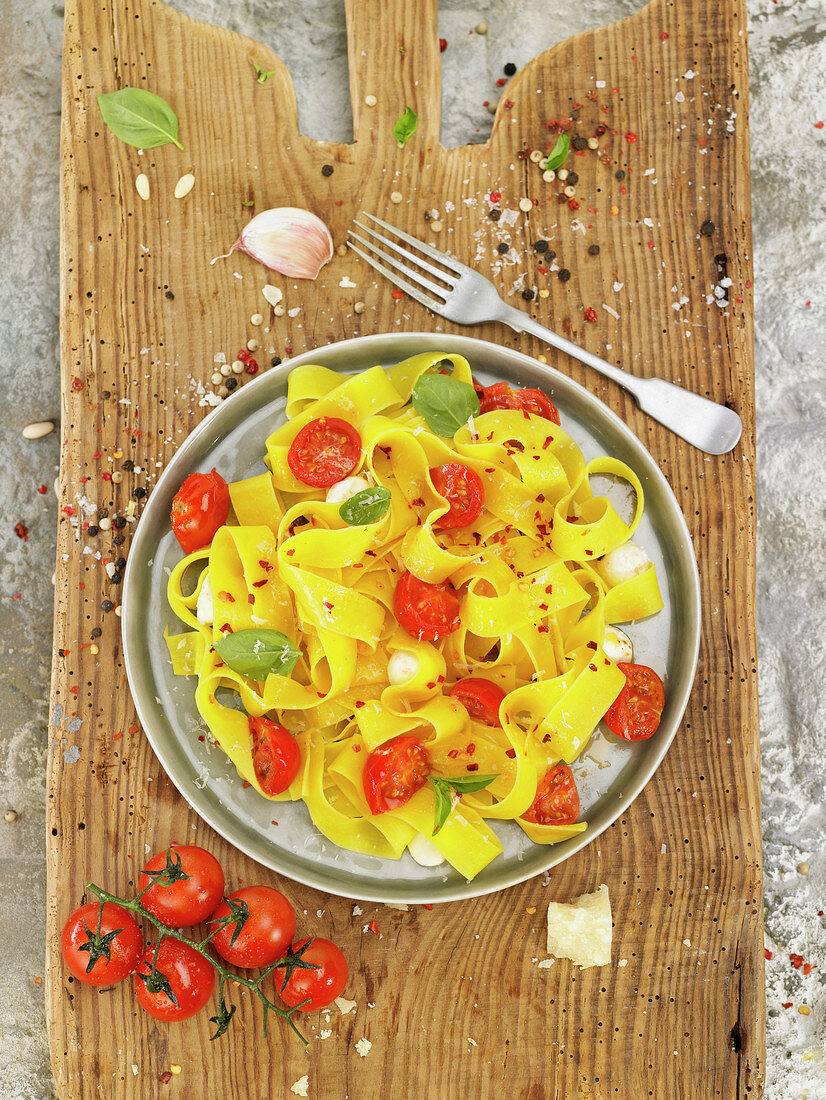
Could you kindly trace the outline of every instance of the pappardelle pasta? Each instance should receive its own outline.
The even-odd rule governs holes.
[[[394,860],[407,850],[427,866],[445,860],[470,880],[503,850],[491,822],[515,822],[534,843],[556,843],[585,830],[571,766],[604,716],[613,731],[633,741],[653,734],[665,699],[657,674],[631,662],[630,642],[616,624],[649,616],[663,607],[654,566],[630,540],[643,514],[643,489],[633,469],[611,457],[586,458],[561,425],[554,404],[538,390],[478,386],[462,356],[430,352],[347,376],[320,366],[299,366],[289,375],[285,422],[266,441],[268,472],[227,485],[217,472],[189,476],[173,504],[172,525],[187,554],[168,578],[168,602],[187,630],[166,637],[175,673],[196,676],[195,701],[213,739],[232,761],[243,781],[271,800],[303,800],[317,828],[336,846]],[[589,480],[598,474],[621,480],[633,490],[633,514],[626,523],[606,497],[594,495]]]

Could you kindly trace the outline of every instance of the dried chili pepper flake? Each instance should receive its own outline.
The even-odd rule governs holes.
[[[447,40],[443,38],[440,38],[439,41],[440,52],[444,52],[447,48],[448,44]]]
[[[368,923],[368,927],[370,931],[377,935],[380,933],[378,928],[377,921],[374,919]]]
[[[659,36],[661,41],[664,41],[669,39],[669,33],[662,31]]]
[[[365,706],[365,702],[361,700],[356,700],[355,703],[356,708],[360,709],[364,707]]]
[[[219,599],[225,602],[235,603],[235,599],[233,595],[229,592],[224,590],[220,590],[218,594]]]
[[[595,664],[591,663],[588,666],[591,671],[595,672],[597,671],[597,667]]]
[[[803,956],[795,953],[791,953],[789,957],[793,967],[798,970],[803,964],[804,960]]]
[[[353,752],[357,753],[361,751],[361,745],[355,743],[352,747]]]
[[[541,624],[537,629],[539,633],[548,633],[549,629],[548,624]]]
[[[478,771],[479,767],[478,763],[466,764],[466,770],[469,772],[474,772]]]
[[[512,748],[505,751],[505,755],[510,759],[515,759],[516,755],[516,751]]]
[[[392,291],[392,297],[396,300],[401,300],[404,296],[404,292],[397,288]]]
[[[17,522],[14,527],[14,531],[18,538],[19,538],[26,542],[28,541],[28,529],[26,525],[21,522]]]
[[[628,131],[625,135],[626,141],[630,144],[636,144],[638,140],[638,136],[636,133]]]
[[[793,1002],[783,1002],[781,1005],[782,1008],[787,1009],[792,1007],[793,1006]]]
[[[492,191],[489,196],[490,202],[497,203],[501,201],[501,192],[497,191]]]
[[[249,593],[247,597],[247,600],[248,604],[254,604],[255,602],[255,595],[251,593]]]
[[[424,908],[429,911],[433,911],[433,905],[429,903],[424,903]]]
[[[47,492],[47,486],[45,485],[40,485],[37,490],[37,492],[41,495],[45,495]]]
[[[159,1082],[162,1084],[168,1084],[171,1080],[173,1075],[172,1075],[171,1071],[167,1070],[162,1073],[159,1077]],[[249,786],[249,784],[245,782],[245,786]]]
[[[245,348],[238,351],[236,358],[244,363],[251,358],[251,352]]]
[[[245,370],[247,374],[251,375],[255,375],[259,370],[259,366],[256,360],[248,356],[245,366]]]
[[[455,748],[448,751],[447,756],[452,759],[454,759],[458,756],[459,750]]]
[[[509,99],[504,99],[504,108],[509,110],[513,108],[514,102]]]
[[[770,949],[766,948],[764,952],[765,958],[767,960],[771,960],[773,957],[773,953]]]
[[[252,785],[249,781],[243,780],[242,783],[243,789],[246,789]]]
[[[814,127],[818,129],[823,129],[824,127],[824,121],[823,121],[818,120],[820,121],[818,121],[814,123]]]
[[[474,743],[469,743],[465,750],[468,755],[474,755],[476,747]]]
[[[75,376],[72,381],[72,389],[76,391],[80,391],[84,389],[85,382],[79,377]]]
[[[496,86],[499,87],[503,87],[505,86],[507,82],[506,78],[499,78],[496,82]]]
[[[598,319],[597,313],[593,307],[588,307],[584,312],[584,318],[586,322],[593,323],[597,323]]]
[[[252,583],[252,587],[260,588],[264,586],[267,582],[267,577],[258,581]]]
[[[813,964],[808,963],[804,963],[802,968],[802,972],[805,976],[809,974],[813,968]]]

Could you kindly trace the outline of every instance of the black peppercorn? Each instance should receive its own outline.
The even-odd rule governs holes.
[[[96,626],[91,632],[91,638],[96,639],[102,635],[102,629]]]
[[[93,537],[97,535],[99,531],[98,525],[90,524],[87,530],[88,535]]]
[[[118,534],[113,537],[113,544],[116,546],[122,546],[125,541],[125,536],[122,534]]]
[[[568,176],[565,182],[567,186],[574,186],[578,183],[579,177],[576,172],[571,171]]]
[[[238,384],[238,380],[233,377],[228,377],[224,383],[228,391],[231,392],[236,388]]]
[[[126,459],[122,464],[122,469],[126,471],[133,471],[135,463],[130,459]]]
[[[510,247],[507,243],[503,242],[497,245],[497,251],[501,254],[505,254],[509,251],[509,247]]]
[[[710,237],[714,233],[716,228],[714,223],[710,220],[706,220],[701,224],[700,231],[701,235]]]
[[[569,280],[571,276],[571,272],[565,268],[563,268],[558,271],[558,277],[560,281],[565,282]]]
[[[328,177],[332,175],[334,170],[333,166],[329,164],[322,165],[321,171],[323,176]]]
[[[592,244],[588,249],[588,253],[593,256],[599,255],[600,250],[600,246],[596,244]]]
[[[146,489],[142,487],[137,487],[133,492],[133,496],[137,499],[141,499],[146,496]]]
[[[544,253],[548,251],[548,242],[540,239],[535,242],[533,246],[534,250],[539,253]]]
[[[626,176],[626,171],[620,169],[615,172],[615,178],[620,181],[624,180]]]
[[[126,519],[122,516],[117,516],[113,521],[114,526],[118,529],[123,529],[126,525]]]
[[[512,76],[517,72],[517,68],[514,62],[509,62],[504,65],[504,73],[508,76]]]
[[[587,149],[587,140],[581,136],[577,135],[573,139],[571,143],[575,151],[581,151]]]
[[[544,257],[549,261],[553,261],[556,257],[556,252],[549,249]]]
[[[117,559],[115,563],[115,567],[119,570],[121,570],[125,567],[126,563],[126,559],[122,556]]]
[[[171,290],[167,290],[165,293],[165,297],[170,300],[174,300],[175,295],[174,294]]]
[[[122,575],[120,572],[116,571],[111,575],[110,580],[111,584],[116,585],[121,583]]]
[[[488,212],[488,216],[490,220],[497,221],[501,218],[501,210],[496,208],[491,208]]]
[[[521,295],[524,300],[529,301],[533,300],[534,296],[534,290],[530,289],[523,290]]]
[[[282,360],[279,356],[273,356],[271,360],[271,366],[276,367],[281,364]]]
[[[108,599],[104,599],[101,604],[101,607],[104,612],[109,612],[113,610],[114,605],[112,601]]]

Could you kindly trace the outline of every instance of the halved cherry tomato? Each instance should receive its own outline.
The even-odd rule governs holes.
[[[154,944],[149,947],[143,957],[134,978],[135,993],[140,1004],[153,1018],[164,1021],[179,1021],[189,1018],[203,1008],[211,996],[215,983],[215,971],[211,963],[188,944],[174,939],[164,938],[159,947],[156,967],[157,989],[150,988],[152,967],[156,949]],[[161,984],[164,980],[175,998],[174,1002]]]
[[[232,900],[245,902],[250,913],[237,933],[238,921],[234,921],[218,931],[211,942],[222,958],[234,965],[247,968],[267,966],[286,954],[295,933],[296,921],[293,909],[287,899],[276,889],[263,885],[256,885],[243,888],[230,895]],[[230,914],[230,906],[223,899],[212,916],[213,921],[222,919]]]
[[[248,720],[250,733],[252,740],[253,764],[256,777],[265,794],[272,795],[280,794],[288,788],[298,773],[301,762],[300,750],[294,737],[285,727],[265,717],[254,717],[250,716]]]
[[[224,874],[218,861],[210,852],[196,845],[172,845],[173,859],[175,854],[180,857],[181,869],[184,876],[165,885],[160,881],[150,886],[142,900],[143,906],[166,925],[176,928],[186,927],[200,923],[212,914],[223,895],[224,887]],[[148,872],[157,873],[167,866],[167,852],[163,851],[152,857],[145,867],[139,879],[139,890],[143,890],[151,881]]]
[[[288,463],[294,475],[303,483],[316,487],[328,488],[352,473],[358,463],[361,453],[361,438],[357,430],[345,420],[332,417],[322,417],[308,423],[298,432],[288,451]]]
[[[64,927],[61,938],[61,949],[66,966],[78,981],[92,985],[110,985],[120,981],[135,970],[143,953],[144,943],[139,926],[130,912],[113,903],[104,903],[99,936],[98,932],[99,903],[93,902],[83,906],[71,914]]]
[[[533,802],[529,808],[522,816],[527,821],[539,825],[558,824],[562,825],[575,823],[579,814],[579,797],[571,767],[564,765],[557,765],[548,769],[538,784],[537,791]]]
[[[505,697],[504,691],[497,685],[488,679],[480,677],[471,677],[457,682],[451,689],[449,694],[463,705],[472,719],[488,726],[497,727],[502,726],[499,717],[499,708]]]
[[[418,640],[434,641],[453,633],[460,625],[458,597],[453,586],[446,582],[434,584],[420,580],[408,571],[401,576],[395,590],[393,607],[396,618],[405,631]]]
[[[630,663],[619,663],[618,666],[626,676],[626,682],[617,698],[605,714],[604,720],[611,732],[625,740],[635,741],[649,739],[658,728],[665,703],[664,685],[659,676],[648,666]]]
[[[284,966],[286,981],[279,968],[274,971],[275,986],[284,1002],[290,1006],[297,1006],[309,998],[309,1002],[300,1006],[299,1011],[308,1012],[325,1007],[333,1002],[343,992],[348,976],[348,967],[345,957],[338,947],[327,939],[316,937],[310,940],[306,939],[293,944]],[[298,966],[293,968],[289,966],[290,956],[298,956],[300,963],[309,964],[309,968]]]
[[[468,526],[476,520],[483,510],[485,497],[482,481],[472,469],[461,463],[447,463],[429,470],[435,490],[449,502],[450,510],[436,521],[435,526],[445,529],[454,529]]]
[[[363,785],[366,799],[372,814],[378,814],[401,807],[420,789],[426,784],[430,769],[429,758],[424,744],[415,735],[400,735],[380,745],[368,756],[363,773]]]
[[[520,409],[528,413],[545,418],[556,424],[560,423],[558,411],[548,397],[540,390],[533,388],[513,390],[504,383],[498,383],[486,388],[480,398],[480,412],[485,413],[497,409]]]
[[[226,481],[214,469],[209,473],[192,473],[185,479],[173,500],[170,517],[173,530],[183,550],[188,554],[209,545],[219,528],[226,523],[230,505],[230,497]]]

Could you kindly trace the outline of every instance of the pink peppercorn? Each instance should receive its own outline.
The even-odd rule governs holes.
[[[257,361],[248,354],[245,363],[245,370],[247,374],[252,375],[257,374],[259,367]]]

